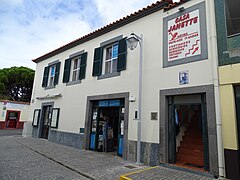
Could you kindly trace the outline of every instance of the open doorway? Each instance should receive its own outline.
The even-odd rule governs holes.
[[[172,102],[169,106],[169,132],[168,130],[169,136],[169,163],[175,164],[183,167],[200,170],[209,170],[208,147],[208,138],[206,120],[206,111],[204,103],[201,103],[201,97],[199,94],[200,103],[194,102],[189,102],[184,103],[184,98],[187,98],[187,96],[182,96],[182,100],[180,103],[172,97]]]
[[[17,125],[19,121],[20,117],[20,111],[14,111],[8,110],[6,116],[6,121],[5,119],[6,124],[6,128],[17,128]]]
[[[17,125],[19,121],[20,115],[20,111],[9,111],[8,109],[7,113],[5,123],[6,121],[6,128],[17,128]]]
[[[109,153],[113,155],[122,156],[123,146],[123,138],[124,116],[124,108],[122,105],[124,101],[121,102],[120,100],[107,100],[103,102],[107,104],[101,104],[101,101],[95,102],[96,105],[97,103],[97,107],[93,107],[92,112],[92,121],[91,125],[90,142],[90,149],[96,151]],[[115,101],[115,104],[111,103]],[[111,105],[113,106],[108,106]]]

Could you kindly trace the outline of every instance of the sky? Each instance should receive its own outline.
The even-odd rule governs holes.
[[[0,0],[0,69],[15,66],[24,66],[35,69],[35,64],[31,60],[43,55],[53,50],[87,34],[101,27],[157,1],[158,0],[133,0],[129,1],[125,0]]]

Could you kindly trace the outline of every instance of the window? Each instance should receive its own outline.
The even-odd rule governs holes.
[[[81,56],[73,59],[72,60],[72,74],[71,77],[72,75],[71,79],[72,81],[76,81],[79,80],[80,66]]]
[[[55,73],[56,69],[56,65],[54,65],[50,67],[50,71],[49,74],[50,72],[49,78],[49,82],[48,86],[53,86],[54,84]]]
[[[240,0],[225,0],[225,8],[226,14],[227,30],[227,35],[230,36],[235,35],[240,33],[240,13],[239,9],[240,5]]]
[[[109,74],[115,72],[117,72],[117,67],[118,51],[118,44],[119,43],[108,46],[105,48],[104,49],[104,57],[103,70],[103,74]]]
[[[116,73],[126,69],[126,56],[127,50],[125,38],[124,38],[117,41],[116,40],[112,42],[107,45],[101,46],[97,48],[95,48],[94,53],[94,59],[92,76],[96,76],[103,77],[105,78],[110,77]]]
[[[46,87],[45,88],[49,87],[53,87],[58,84],[59,75],[60,67],[61,63],[59,61],[55,62],[57,63],[51,64],[48,66],[44,68],[44,72],[43,76],[42,87]]]
[[[64,71],[63,79],[63,83],[73,82],[77,82],[85,78],[86,71],[87,59],[87,52],[86,52],[79,55],[65,60]]]

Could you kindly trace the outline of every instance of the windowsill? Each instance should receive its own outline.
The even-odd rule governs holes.
[[[231,38],[236,36],[240,36],[240,33],[234,33],[236,34],[228,35],[227,34],[227,38]]]
[[[45,87],[45,90],[51,89],[55,88],[55,85],[53,85]]]
[[[96,78],[99,80],[108,78],[117,77],[115,76],[120,76],[121,74],[121,72],[113,72],[115,73],[105,74],[101,75]]]
[[[79,84],[81,83],[81,80],[75,80],[77,81],[73,81],[66,83],[66,86],[69,86]]]

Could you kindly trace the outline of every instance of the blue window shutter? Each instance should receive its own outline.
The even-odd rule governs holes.
[[[57,85],[58,84],[60,71],[61,62],[59,62],[56,64],[56,68],[54,78],[54,85]]]
[[[124,38],[125,39],[121,39],[119,42],[118,51],[118,55],[117,70],[118,72],[122,70],[125,70],[126,68],[126,58],[127,50],[126,39]]]
[[[71,59],[66,59],[65,61],[64,68],[63,83],[65,83],[69,82],[70,74],[71,63]]]
[[[86,52],[82,54],[81,57],[80,67],[79,78],[80,80],[85,78],[86,72],[87,58],[87,52]]]
[[[42,87],[47,87],[48,80],[49,72],[49,67],[47,67],[49,66],[45,67],[43,77],[42,83]]]
[[[102,57],[103,59],[102,55],[103,49],[102,47],[97,47],[99,48],[95,48],[94,52],[94,56],[93,69],[92,76],[100,76],[102,72]]]

